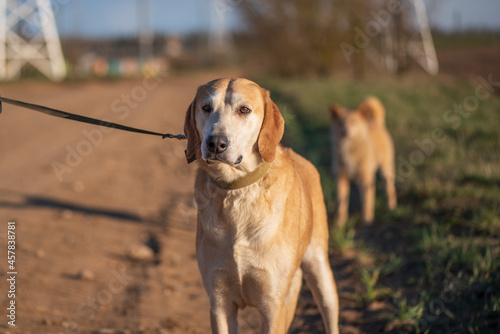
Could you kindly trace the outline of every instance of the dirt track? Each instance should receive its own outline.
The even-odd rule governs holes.
[[[195,165],[187,165],[184,156],[185,142],[117,131],[106,133],[97,127],[54,118],[5,104],[0,119],[0,187],[1,265],[0,304],[2,310],[7,307],[6,262],[6,242],[7,220],[14,220],[17,224],[17,309],[16,328],[8,327],[3,312],[0,332],[27,333],[209,333],[208,302],[196,265],[194,242],[196,213],[192,193]],[[58,85],[43,83],[0,85],[0,93],[5,96],[159,132],[182,132],[184,114],[198,85],[216,77],[236,74],[219,72],[176,77],[164,77],[155,89],[153,80],[69,83]],[[353,261],[336,253],[332,261],[341,293],[342,311],[340,316],[344,333],[357,333],[363,325],[362,314],[352,301],[343,298],[355,289]],[[322,333],[322,323],[309,292],[304,289],[291,333]],[[144,263],[130,261],[126,255],[130,246],[147,243],[160,246],[155,260]],[[258,320],[256,314],[246,310],[242,315],[241,333],[253,332]],[[81,270],[91,271],[96,276],[92,279],[83,279],[77,276]],[[380,324],[369,323],[370,330],[380,330]]]

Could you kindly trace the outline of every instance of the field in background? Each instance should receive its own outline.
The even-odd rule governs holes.
[[[362,285],[361,290],[346,297],[355,301],[359,307],[369,309],[373,303],[383,303],[391,311],[374,314],[372,320],[382,325],[384,331],[405,331],[419,333],[495,333],[499,331],[500,305],[500,144],[500,99],[479,80],[462,80],[412,76],[399,78],[373,78],[361,83],[340,79],[310,80],[286,80],[261,78],[257,81],[272,92],[272,97],[284,115],[286,126],[284,143],[309,159],[318,167],[322,176],[326,202],[332,221],[335,209],[335,182],[331,173],[331,151],[329,143],[330,122],[327,107],[332,102],[351,108],[356,107],[366,95],[374,95],[380,98],[387,110],[387,126],[394,139],[396,152],[398,207],[392,212],[388,211],[382,185],[378,181],[375,223],[371,228],[362,226],[358,214],[354,213],[346,228],[340,230],[332,223],[332,246],[346,252],[355,251],[357,267]],[[356,192],[351,198],[351,206],[356,209]]]

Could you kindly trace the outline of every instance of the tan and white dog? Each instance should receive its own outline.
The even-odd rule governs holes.
[[[328,237],[327,216],[318,172],[312,164],[289,149],[284,149],[279,145],[284,129],[284,121],[277,107],[270,98],[269,93],[250,80],[226,78],[212,81],[199,87],[196,95],[186,114],[184,131],[188,139],[187,160],[197,159],[199,166],[195,184],[195,196],[198,208],[196,247],[198,264],[210,303],[210,319],[213,333],[238,333],[237,314],[239,309],[248,306],[257,308],[261,322],[260,333],[286,333],[293,319],[303,275],[311,289],[322,315],[327,333],[338,333],[338,294],[328,258]]]
[[[331,105],[330,110],[333,120],[332,124],[333,170],[337,180],[337,221],[338,225],[344,225],[348,217],[349,192],[350,188],[349,181],[353,179],[357,182],[361,195],[363,221],[367,224],[372,223],[374,218],[375,190],[375,180],[376,172],[380,168],[383,178],[384,176],[389,209],[394,209],[397,203],[395,187],[395,179],[394,146],[390,135],[385,126],[385,109],[379,100],[373,97],[368,97],[355,111],[348,111],[337,105]]]

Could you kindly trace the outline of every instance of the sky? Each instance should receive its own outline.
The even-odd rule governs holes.
[[[143,0],[52,0],[59,32],[63,36],[79,35],[92,37],[127,36],[136,34],[138,29],[137,4],[146,2]],[[211,21],[211,2],[218,4],[218,13],[224,12],[226,14],[227,26],[235,28],[239,27],[237,5],[241,0],[149,0],[151,29],[156,32],[180,34],[200,30],[207,30]],[[477,28],[500,29],[500,0],[424,0],[427,5],[428,15],[432,26],[445,30],[453,30],[471,28]]]

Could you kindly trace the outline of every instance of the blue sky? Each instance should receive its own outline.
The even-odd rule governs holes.
[[[427,4],[428,14],[432,25],[446,30],[450,30],[458,27],[465,28],[484,28],[500,30],[500,0],[424,0]]]
[[[55,15],[60,35],[70,35],[79,34],[89,36],[115,36],[136,34],[138,25],[137,14],[137,0],[52,0],[53,3],[68,3],[60,6],[60,11]],[[150,0],[150,17],[153,30],[161,32],[167,32],[182,33],[200,29],[207,25],[209,21],[203,15],[202,8],[207,6],[198,0],[183,0],[179,1],[169,0]]]
[[[55,8],[56,19],[60,34],[64,36],[79,34],[93,37],[124,36],[136,34],[137,30],[137,0],[52,0]],[[465,28],[471,27],[478,28],[493,28],[500,29],[500,0],[424,0],[428,5],[428,13],[432,25],[443,29],[450,30],[458,27]],[[154,31],[166,33],[182,33],[199,30],[207,30],[210,24],[210,13],[211,9],[209,0],[149,0],[150,4],[151,25]],[[225,7],[228,21],[230,26],[237,27],[238,23],[237,9],[230,5],[246,0],[215,0],[220,4],[230,4]]]

